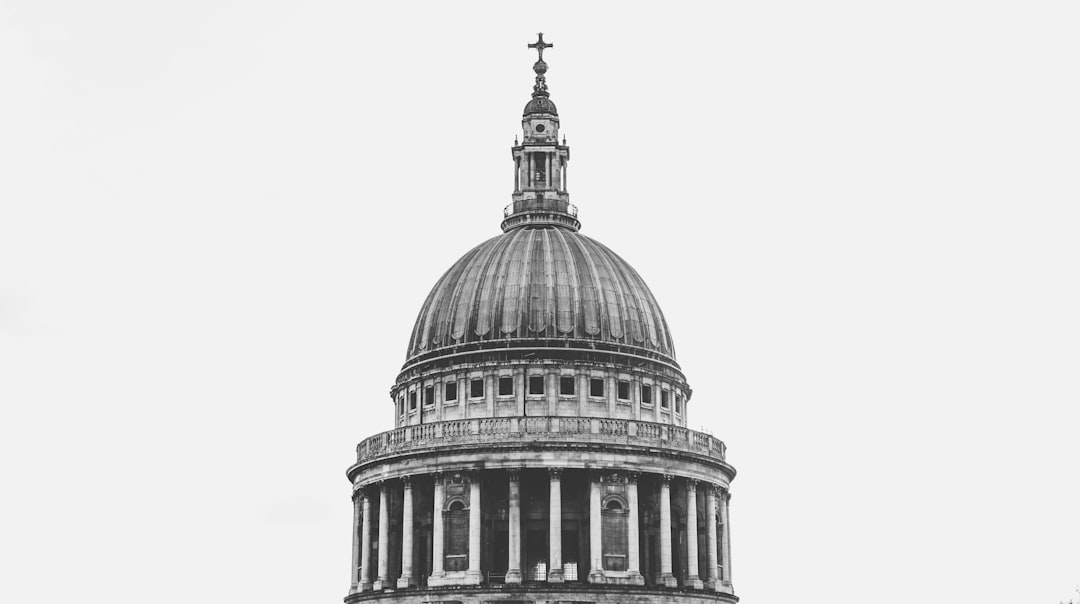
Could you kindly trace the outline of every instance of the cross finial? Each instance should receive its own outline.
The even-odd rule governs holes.
[[[545,43],[543,39],[543,35],[542,32],[538,34],[538,42],[530,44],[527,47],[536,49],[538,52],[538,60],[543,61],[542,56],[544,49],[553,47],[553,44]]]

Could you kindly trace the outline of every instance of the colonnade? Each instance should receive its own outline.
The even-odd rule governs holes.
[[[673,572],[673,533],[680,529],[672,515],[672,482],[678,480],[684,483],[685,534],[678,536],[686,545],[681,584],[685,588],[730,591],[731,578],[730,543],[728,512],[729,492],[720,485],[665,475],[659,475],[659,493],[652,492],[659,500],[659,561],[654,583],[668,587],[678,587],[680,582]],[[417,512],[413,490],[416,476],[400,478],[401,498],[400,576],[390,577],[390,482],[379,482],[355,490],[351,592],[411,587],[423,583],[414,567],[415,545],[413,520]],[[463,501],[467,490],[468,533],[467,570],[447,570],[445,564],[447,529],[444,513],[447,509],[447,479],[440,473],[432,475],[434,486],[431,502],[431,572],[425,583],[431,586],[451,584],[478,585],[486,580],[481,568],[481,482],[479,472],[453,474],[454,501]],[[604,486],[600,473],[592,472],[589,477],[588,509],[589,525],[589,583],[644,584],[640,556],[642,545],[639,528],[641,496],[638,473],[611,473],[615,480],[625,481],[624,500],[626,552],[625,570],[605,570],[603,543],[623,536],[605,535],[602,521]],[[525,577],[522,567],[522,497],[521,470],[512,469],[505,472],[507,482],[506,513],[508,537],[504,583],[521,583]],[[564,582],[562,542],[562,469],[548,469],[548,534],[546,583]],[[715,531],[705,526],[706,567],[702,574],[698,566],[698,489],[704,489],[705,523],[713,519]],[[378,497],[378,535],[373,535],[372,497]]]

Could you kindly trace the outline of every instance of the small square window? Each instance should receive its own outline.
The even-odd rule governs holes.
[[[630,400],[630,382],[621,380],[617,382],[617,398],[620,400]]]
[[[482,398],[484,395],[484,379],[474,379],[470,381],[470,398]]]
[[[653,402],[652,396],[653,392],[652,386],[643,384],[641,387],[641,403],[644,405],[651,405]]]
[[[590,396],[595,397],[604,397],[604,380],[601,378],[590,378]]]
[[[560,378],[560,395],[575,395],[575,379],[571,376],[564,376]]]
[[[665,409],[669,408],[670,402],[670,394],[668,390],[665,389],[661,391],[661,408]]]
[[[445,401],[457,401],[457,382],[449,382],[445,384]]]
[[[412,390],[409,394],[409,407],[410,411],[415,410],[417,405],[417,392]]]
[[[429,406],[434,405],[434,386],[427,386],[424,390],[423,401],[425,406]]]
[[[513,395],[513,377],[500,377],[498,381],[498,396],[508,396]]]
[[[529,394],[544,394],[544,376],[529,376]]]

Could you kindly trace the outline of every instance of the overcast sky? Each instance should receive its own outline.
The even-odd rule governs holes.
[[[67,2],[0,0],[0,555],[1,601],[334,603],[348,593],[352,505],[345,473],[360,439],[391,426],[390,387],[402,362],[415,314],[436,278],[467,250],[496,233],[513,184],[510,148],[531,89],[536,31],[550,41],[548,82],[572,153],[568,183],[586,234],[605,243],[638,269],[665,310],[693,394],[689,423],[723,438],[738,472],[732,502],[734,586],[744,602],[1057,604],[1080,585],[1080,79],[1080,9],[1075,2],[720,2],[633,9],[630,4],[193,1]]]

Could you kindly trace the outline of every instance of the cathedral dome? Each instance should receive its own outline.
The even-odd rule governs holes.
[[[523,112],[524,116],[539,114],[545,114],[558,115],[555,104],[548,97],[539,96],[530,100],[526,105]]]
[[[486,241],[465,254],[437,282],[421,308],[410,339],[406,364],[470,350],[533,347],[609,350],[656,359],[675,365],[674,348],[665,318],[647,285],[629,264],[601,243],[565,227],[518,228]]]

